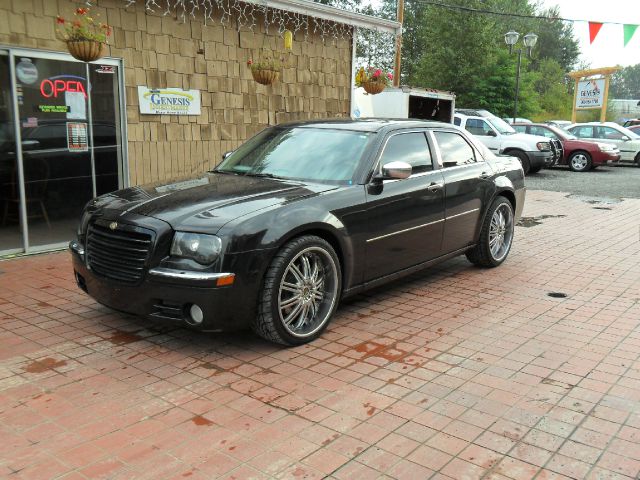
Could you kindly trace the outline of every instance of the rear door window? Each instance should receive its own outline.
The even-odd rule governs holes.
[[[451,167],[476,163],[476,159],[474,150],[468,142],[458,133],[442,131],[435,131],[434,133],[440,152],[444,167]]]

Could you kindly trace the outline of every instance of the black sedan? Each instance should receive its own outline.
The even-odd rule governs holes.
[[[303,344],[319,336],[329,323],[340,299],[460,254],[479,266],[494,267],[504,262],[512,245],[514,226],[521,213],[525,197],[524,176],[517,158],[497,157],[464,131],[449,124],[408,120],[337,120],[292,123],[266,129],[226,156],[216,169],[198,177],[164,184],[133,187],[98,197],[87,205],[79,226],[77,239],[70,243],[77,285],[102,304],[130,313],[187,324],[203,330],[225,330],[249,327],[268,340],[289,345]]]

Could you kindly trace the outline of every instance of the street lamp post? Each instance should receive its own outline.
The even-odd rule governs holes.
[[[516,78],[515,94],[514,105],[513,122],[516,121],[518,106],[519,89],[521,66],[521,60],[523,49],[521,48],[517,50],[518,56]],[[524,45],[527,49],[527,55],[530,57],[533,48],[537,42],[538,36],[533,33],[529,33],[523,37],[523,41]],[[509,31],[504,36],[505,42],[509,47],[510,53],[513,53],[513,48],[519,39],[520,33],[513,31]]]

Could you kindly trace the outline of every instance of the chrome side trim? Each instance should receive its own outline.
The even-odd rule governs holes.
[[[231,273],[223,273],[201,272],[190,271],[171,269],[169,268],[157,267],[149,270],[149,275],[163,278],[174,279],[200,281],[211,281],[230,276],[235,276]]]
[[[464,215],[469,214],[480,210],[478,209],[480,208],[476,208],[474,209],[457,214],[450,216],[446,217],[446,219],[450,219],[458,217]]]
[[[406,229],[405,229],[388,234],[377,237],[372,238],[367,240],[367,243],[375,241],[396,235],[408,232],[414,230],[422,228],[435,224],[440,223],[444,221],[444,218],[439,220],[435,221],[424,224]]]

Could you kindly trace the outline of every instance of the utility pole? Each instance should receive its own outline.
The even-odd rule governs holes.
[[[395,61],[394,70],[393,87],[399,87],[400,83],[401,56],[402,44],[402,28],[404,13],[404,0],[398,0],[397,9],[397,21],[401,24],[400,31],[396,36],[396,44]]]

